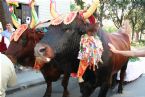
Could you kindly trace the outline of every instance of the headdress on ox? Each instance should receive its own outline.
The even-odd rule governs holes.
[[[19,38],[28,27],[28,25],[27,24],[23,24],[19,26],[20,27],[16,29],[16,30],[12,35],[10,39],[12,41],[14,38],[14,41],[18,41]]]
[[[56,18],[52,19],[51,21],[51,25],[58,25],[62,23],[62,22],[67,25],[68,24],[69,24],[74,20],[77,15],[77,12],[70,12],[69,14],[65,15],[61,15]]]
[[[67,15],[63,16],[65,15],[60,15],[56,12],[55,8],[56,4],[55,6],[55,1],[54,0],[50,0],[50,12],[53,18],[54,18],[51,22],[52,25],[57,25],[63,22],[65,24],[70,24],[75,18],[77,14],[77,12],[71,12]],[[80,12],[80,14],[84,20],[88,19],[90,23],[91,24],[95,24],[96,22],[96,20],[94,16],[92,15],[95,11],[99,5],[99,0],[93,0],[92,4],[89,8],[89,9],[84,12]],[[63,18],[64,17],[66,18]]]

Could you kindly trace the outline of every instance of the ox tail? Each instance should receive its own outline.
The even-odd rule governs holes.
[[[122,31],[120,32],[126,33],[128,36],[131,43],[131,34],[132,30],[131,26],[129,22],[129,20],[124,20],[122,24],[121,29]]]

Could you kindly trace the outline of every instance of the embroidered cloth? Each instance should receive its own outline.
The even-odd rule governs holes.
[[[81,36],[80,46],[80,50],[78,55],[78,59],[80,59],[80,62],[78,72],[78,74],[77,72],[78,77],[84,76],[83,75],[87,67],[90,66],[90,69],[92,66],[94,71],[95,69],[95,65],[96,65],[98,69],[98,62],[102,62],[101,58],[103,50],[103,47],[101,42],[98,36],[90,36],[86,34],[85,34]]]

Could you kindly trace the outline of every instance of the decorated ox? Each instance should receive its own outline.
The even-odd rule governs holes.
[[[6,55],[11,59],[13,63],[15,63],[19,64],[23,66],[30,67],[34,67],[35,69],[39,69],[39,67],[35,66],[37,67],[33,66],[35,65],[34,48],[36,44],[43,36],[45,31],[48,30],[48,27],[42,27],[41,29],[37,28],[34,29],[28,28],[22,33],[21,34],[18,32],[19,33],[15,33],[13,38],[12,39],[12,40],[7,51],[6,50]],[[57,81],[60,77],[61,74],[65,74],[64,75],[62,82],[62,86],[64,87],[63,97],[67,97],[69,94],[67,88],[68,83],[69,79],[69,74],[64,72],[60,69],[59,68],[57,64],[59,63],[47,63],[43,66],[42,66],[40,70],[46,82],[47,86],[47,88],[44,97],[50,97],[51,95],[52,87],[52,83],[53,81]],[[49,25],[49,23],[44,23],[39,25],[36,27],[43,25]],[[19,36],[17,36],[18,35],[21,35]]]
[[[87,23],[83,20],[85,19],[91,15],[94,11],[91,10],[96,8],[91,7],[94,6],[92,5],[89,10],[85,13],[77,13],[72,20],[66,22],[71,18],[63,19],[60,17],[55,18],[57,19],[52,20],[50,26],[48,27],[48,31],[44,36],[42,40],[35,46],[35,49],[36,63],[40,64],[41,63],[47,63],[49,64],[56,63],[59,67],[62,70],[69,73],[74,72],[76,72],[76,70],[79,64],[79,60],[77,59],[79,50],[79,46],[81,35],[85,34]],[[115,54],[111,52],[110,51],[108,45],[109,42],[113,44],[117,49],[122,50],[129,50],[130,48],[130,43],[128,34],[128,30],[129,25],[125,24],[117,33],[113,34],[104,33],[98,25],[97,24],[93,27],[96,32],[96,34],[100,39],[102,43],[104,51],[103,50],[102,58],[101,56],[103,63],[99,62],[94,72],[93,70],[87,69],[83,77],[85,82],[79,83],[81,92],[83,97],[89,97],[95,89],[96,87],[101,86],[100,91],[98,97],[106,97],[107,92],[109,88],[112,83],[112,80],[115,74],[120,70],[121,70],[120,76],[120,80],[118,88],[118,93],[122,93],[123,88],[122,85],[128,61],[128,57],[123,56]],[[98,3],[98,0],[94,0],[94,4],[96,7]],[[87,14],[89,13],[90,15]],[[68,65],[63,65],[66,64]]]
[[[57,81],[60,77],[61,74],[64,74],[62,82],[63,89],[64,87],[63,97],[67,97],[69,94],[67,87],[68,85],[69,78],[69,74],[64,72],[57,67],[56,63],[50,64],[46,64],[42,67],[41,68],[34,65],[35,63],[34,51],[34,47],[38,41],[42,38],[45,32],[47,32],[50,20],[42,23],[37,24],[38,22],[38,18],[34,8],[34,1],[36,0],[32,0],[30,3],[31,10],[32,16],[32,20],[29,26],[31,27],[29,28],[28,29],[28,25],[24,24],[19,24],[14,13],[13,12],[11,16],[14,25],[18,28],[11,38],[11,42],[7,51],[6,54],[12,61],[13,63],[17,63],[24,66],[34,67],[36,69],[40,69],[40,70],[43,75],[47,85],[47,88],[44,97],[50,97],[51,95],[52,87],[52,83],[53,81]],[[49,6],[51,6],[51,11],[56,9],[53,8],[54,4],[53,3]],[[10,5],[14,4],[13,3],[14,2],[10,2],[13,4],[8,4]],[[39,29],[40,25],[42,27]],[[52,15],[52,12],[51,13]],[[45,27],[46,26],[48,27]]]

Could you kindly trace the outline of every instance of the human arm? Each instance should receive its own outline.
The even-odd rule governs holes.
[[[114,53],[120,54],[125,56],[138,57],[145,57],[145,48],[140,50],[135,50],[125,51],[117,50],[111,43],[107,44],[109,45],[111,51]]]

